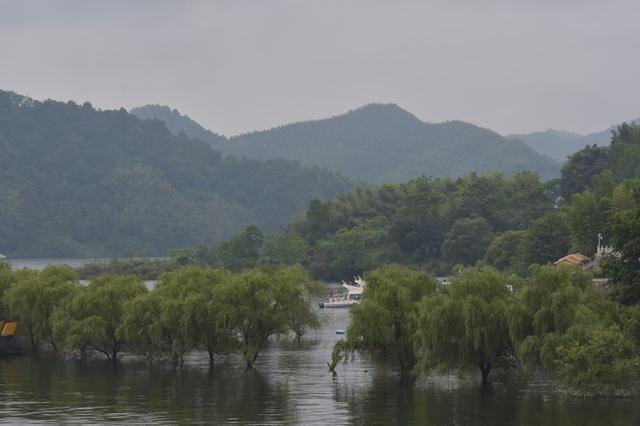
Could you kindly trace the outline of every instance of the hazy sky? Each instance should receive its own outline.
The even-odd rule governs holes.
[[[54,1],[0,0],[0,87],[41,99],[89,101],[99,108],[133,107],[149,103],[169,104],[215,131],[228,135],[306,119],[335,115],[370,102],[394,102],[426,121],[464,120],[505,133],[557,128],[585,132],[603,129],[616,122],[640,117],[640,1],[539,0],[353,1],[344,0],[290,1]]]

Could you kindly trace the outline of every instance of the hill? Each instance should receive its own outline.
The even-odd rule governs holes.
[[[527,134],[518,134],[508,135],[507,138],[519,140],[524,142],[538,152],[562,162],[566,160],[569,155],[581,150],[588,145],[594,145],[606,146],[611,142],[612,132],[618,126],[615,125],[605,130],[584,135],[569,132],[550,129],[545,131],[534,132]],[[635,119],[631,123],[640,123],[640,119]]]
[[[140,119],[124,110],[99,111],[88,104],[78,105],[72,102],[38,101],[10,92],[0,91],[0,251],[11,256],[91,256],[118,255],[128,251],[143,254],[162,255],[175,248],[227,238],[248,224],[253,223],[268,231],[278,231],[314,198],[329,199],[349,188],[347,180],[319,168],[305,168],[294,162],[282,160],[262,161],[224,158],[206,143],[172,134],[161,121]]]
[[[477,172],[498,171],[508,176],[524,170],[533,170],[546,179],[559,176],[560,163],[538,153],[522,142],[507,139],[492,131],[459,121],[432,124],[423,122],[408,112],[393,104],[371,104],[336,117],[290,124],[267,130],[240,135],[225,139],[205,137],[205,140],[224,153],[246,158],[267,159],[282,158],[299,161],[303,164],[322,166],[358,181],[377,183],[399,182],[424,175],[436,177],[449,176],[461,176],[473,171]],[[186,132],[183,128],[170,124],[176,121],[175,117],[165,121],[173,133]],[[144,106],[142,110],[148,117],[154,109]],[[131,112],[141,115],[139,108]],[[162,115],[156,113],[155,118],[162,119]]]

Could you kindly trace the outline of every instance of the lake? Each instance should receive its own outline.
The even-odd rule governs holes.
[[[149,366],[135,359],[125,359],[116,368],[106,361],[92,360],[86,362],[30,356],[0,359],[0,423],[83,424],[106,422],[136,424],[158,423],[289,424],[364,424],[474,425],[640,425],[640,398],[617,399],[613,398],[581,399],[556,394],[548,381],[536,378],[494,376],[491,387],[484,389],[479,384],[479,374],[455,375],[434,375],[420,379],[414,384],[403,383],[393,373],[377,370],[368,360],[358,357],[347,365],[339,364],[337,378],[332,377],[326,366],[333,345],[341,336],[336,335],[336,329],[346,329],[349,319],[349,310],[325,309],[318,311],[322,321],[321,328],[305,337],[302,343],[275,342],[259,356],[255,371],[245,371],[243,362],[235,356],[219,357],[213,369],[209,369],[207,355],[199,352],[190,353],[182,370],[163,364]],[[54,263],[49,260],[21,264],[30,267]]]
[[[162,364],[150,367],[136,360],[125,360],[117,367],[99,360],[82,363],[69,360],[23,357],[0,360],[0,423],[51,423],[82,424],[102,422],[139,423],[312,424],[411,424],[434,425],[627,425],[640,424],[640,404],[638,399],[582,399],[556,395],[545,380],[496,378],[489,390],[480,388],[478,375],[457,376],[453,375],[431,376],[420,380],[414,385],[402,383],[393,373],[377,371],[367,360],[357,358],[349,365],[340,365],[335,379],[327,372],[326,363],[337,336],[334,330],[347,327],[349,310],[319,310],[323,323],[321,329],[311,334],[300,344],[285,342],[274,343],[259,357],[255,371],[245,371],[240,360],[232,356],[220,358],[213,369],[209,369],[205,353],[193,353],[188,356],[184,367],[178,370]]]

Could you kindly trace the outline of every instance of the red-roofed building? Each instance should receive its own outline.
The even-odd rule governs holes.
[[[574,253],[563,257],[555,262],[554,265],[571,265],[580,267],[585,269],[590,267],[592,262],[590,258],[580,253]]]

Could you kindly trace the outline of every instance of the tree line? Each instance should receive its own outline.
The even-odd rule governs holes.
[[[328,202],[312,201],[306,212],[290,222],[282,236],[265,235],[257,226],[249,226],[228,240],[212,246],[203,245],[174,252],[174,262],[220,265],[236,270],[261,264],[303,264],[317,279],[332,280],[347,279],[382,264],[391,263],[420,266],[439,275],[447,275],[458,265],[489,265],[524,277],[529,275],[529,265],[551,263],[572,252],[580,252],[587,256],[595,255],[599,233],[604,237],[603,245],[622,246],[629,233],[625,228],[634,229],[633,216],[640,205],[640,170],[620,159],[640,154],[640,127],[624,124],[614,134],[608,156],[610,164],[598,169],[598,162],[586,162],[578,168],[590,172],[584,188],[570,183],[576,165],[593,147],[586,148],[569,159],[561,179],[544,183],[532,172],[523,172],[507,180],[499,174],[471,175],[455,179],[420,178],[403,184],[385,185],[377,189],[361,188]],[[565,192],[570,185],[581,192]]]
[[[82,358],[97,354],[116,362],[124,351],[143,356],[150,362],[166,357],[178,366],[187,352],[196,349],[204,351],[213,365],[215,354],[240,353],[248,368],[252,367],[269,341],[276,336],[290,336],[299,340],[309,329],[320,325],[308,299],[319,291],[319,287],[300,266],[250,269],[235,274],[224,268],[187,267],[162,275],[154,290],[148,290],[139,278],[132,276],[107,276],[93,280],[89,285],[81,285],[72,269],[65,267],[48,267],[41,271],[27,270],[11,271],[8,265],[0,264],[0,313],[3,319],[12,318],[19,321],[19,332],[34,354],[44,351]]]
[[[365,274],[367,284],[361,305],[354,306],[346,337],[335,345],[329,368],[332,372],[341,361],[347,362],[355,352],[367,354],[379,365],[396,367],[403,376],[414,376],[435,368],[442,370],[477,369],[481,374],[483,384],[487,384],[492,370],[498,368],[508,371],[523,369],[527,371],[543,370],[551,373],[569,389],[585,394],[621,393],[637,379],[635,368],[640,347],[640,306],[625,306],[606,296],[592,286],[592,274],[571,266],[538,266],[527,280],[487,267],[463,268],[457,271],[449,285],[442,285],[425,271],[398,265],[388,265]]]

